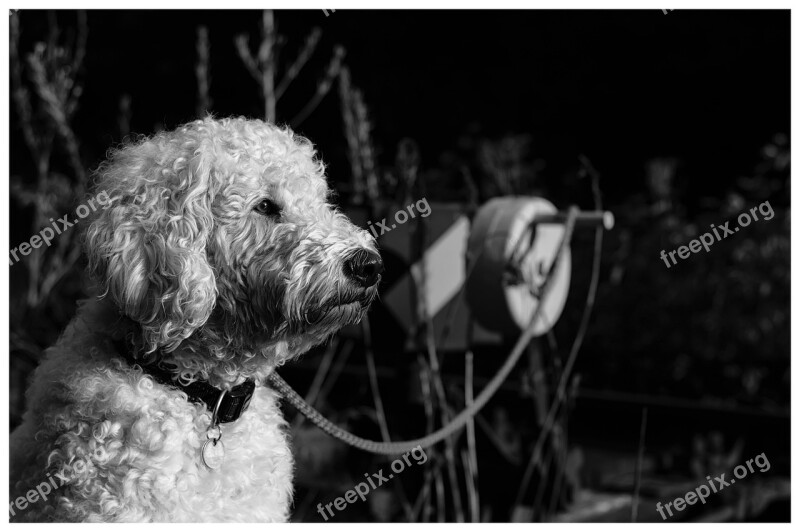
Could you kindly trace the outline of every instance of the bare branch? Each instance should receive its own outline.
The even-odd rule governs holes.
[[[44,104],[44,110],[52,121],[59,135],[65,143],[66,150],[70,158],[70,162],[76,175],[79,184],[84,184],[86,175],[79,154],[78,141],[69,123],[65,107],[65,102],[59,99],[57,90],[47,78],[46,66],[43,62],[43,45],[38,45],[34,52],[28,55],[27,59],[35,89]]]
[[[352,96],[353,100],[353,108],[358,139],[361,163],[365,180],[365,189],[368,196],[373,203],[377,201],[379,197],[378,184],[374,153],[372,146],[371,135],[371,126],[368,115],[367,108],[360,90],[355,89]],[[407,185],[409,188],[416,179],[416,165],[413,169],[408,171],[411,175],[407,177]],[[407,192],[410,194],[410,187]]]
[[[359,156],[359,142],[356,124],[349,70],[346,66],[343,66],[340,73],[339,80],[339,89],[340,103],[344,128],[344,132],[348,147],[347,154],[351,169],[352,175],[352,186],[351,191],[354,203],[359,204],[363,202],[363,199],[365,187],[362,168]]]
[[[249,49],[249,37],[245,34],[240,34],[234,40],[239,56],[247,70],[260,87],[262,82],[261,78],[261,74],[256,61]]]
[[[272,10],[264,10],[262,16],[262,41],[259,50],[259,66],[261,70],[261,76],[262,80],[261,84],[265,105],[265,120],[272,122],[276,121],[276,105],[277,101],[274,88],[275,68],[275,59],[273,55],[276,38],[274,19],[274,14]]]
[[[45,302],[49,294],[61,279],[71,271],[73,267],[80,257],[81,253],[81,248],[79,245],[72,245],[64,260],[59,256],[51,262],[51,266],[41,285],[38,296],[39,303]],[[69,240],[73,244],[76,238],[62,239],[65,241]]]
[[[77,12],[77,34],[75,47],[73,55],[72,72],[76,77],[78,72],[82,67],[86,52],[86,46],[88,38],[88,27],[86,11],[82,10]]]
[[[87,16],[86,11],[82,10],[77,12],[77,31],[76,40],[74,48],[71,69],[67,74],[66,78],[70,81],[68,93],[65,103],[65,109],[67,117],[71,118],[74,114],[77,108],[77,104],[83,90],[83,85],[79,73],[82,68],[86,52],[86,46],[88,38],[88,31]]]
[[[23,81],[22,74],[22,64],[19,53],[19,40],[20,36],[19,21],[19,16],[11,16],[10,21],[10,63],[11,93],[17,112],[24,139],[33,158],[38,159],[40,155],[41,149],[33,129],[30,94]]]
[[[195,71],[197,82],[197,98],[196,115],[200,118],[204,117],[211,107],[210,88],[210,75],[209,71],[210,57],[210,44],[207,26],[198,26],[197,31],[196,47],[197,57]]]
[[[306,40],[296,59],[287,70],[283,78],[275,91],[276,97],[279,100],[293,80],[297,77],[299,73],[313,54],[316,49],[321,37],[321,31],[318,27],[313,29],[306,39]]]
[[[329,91],[333,82],[340,73],[342,66],[342,61],[346,54],[345,49],[341,46],[337,46],[334,51],[334,54],[329,63],[322,80],[318,83],[316,93],[297,115],[293,118],[290,124],[292,128],[296,128],[305,121],[308,117],[316,108]]]
[[[132,112],[131,110],[132,104],[132,97],[127,93],[120,96],[118,104],[118,115],[117,119],[120,136],[123,139],[130,134],[130,124]]]

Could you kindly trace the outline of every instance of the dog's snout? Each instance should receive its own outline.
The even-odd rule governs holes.
[[[344,269],[345,275],[360,286],[366,288],[372,286],[378,282],[381,274],[384,270],[383,262],[380,256],[376,253],[366,250],[360,250],[354,254],[345,262]]]

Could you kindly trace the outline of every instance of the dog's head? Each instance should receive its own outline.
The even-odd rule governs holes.
[[[208,118],[116,150],[97,173],[97,190],[107,195],[104,210],[99,210],[86,231],[85,246],[89,261],[89,269],[121,312],[137,324],[145,351],[174,351],[179,345],[217,349],[214,355],[235,365],[236,357],[254,358],[266,356],[273,365],[320,342],[345,325],[359,322],[374,299],[383,267],[372,237],[329,204],[323,166],[308,140],[260,120]]]

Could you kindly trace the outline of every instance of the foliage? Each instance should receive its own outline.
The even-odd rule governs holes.
[[[788,146],[784,135],[778,135],[762,151],[763,159],[748,177],[739,178],[729,191],[721,193],[722,198],[704,198],[702,210],[693,214],[676,207],[689,203],[670,184],[656,186],[657,179],[652,179],[649,198],[633,197],[613,209],[617,217],[617,229],[610,234],[605,249],[604,268],[608,276],[598,295],[598,309],[586,343],[601,356],[604,362],[592,366],[589,385],[769,406],[788,406],[790,262],[790,212],[788,198]],[[758,220],[740,231],[668,268],[660,257],[661,250],[672,251],[729,220],[736,227],[736,216],[768,200],[776,213],[771,220]]]

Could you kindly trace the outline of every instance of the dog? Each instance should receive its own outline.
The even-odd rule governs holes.
[[[276,392],[264,384],[267,377],[279,366],[329,338],[343,326],[361,321],[375,297],[384,267],[372,236],[330,205],[324,167],[310,142],[289,130],[257,119],[210,117],[115,149],[95,173],[95,187],[109,198],[89,219],[83,239],[89,275],[96,281],[98,295],[81,303],[76,316],[33,374],[23,422],[11,435],[11,520],[19,521],[146,522],[161,521],[280,522],[289,520],[292,489],[293,461]]]

